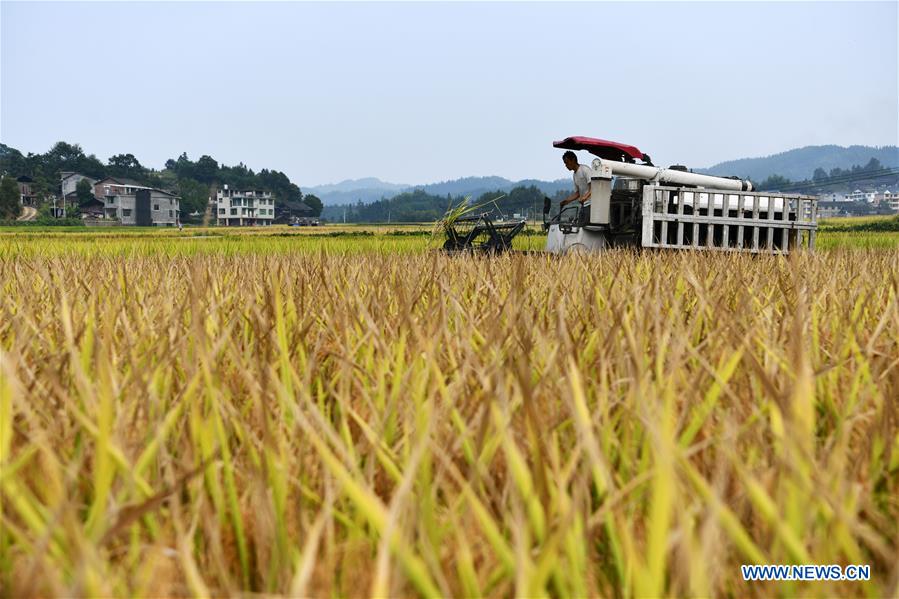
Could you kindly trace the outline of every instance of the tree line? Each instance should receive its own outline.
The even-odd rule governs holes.
[[[786,177],[776,174],[771,175],[761,182],[757,184],[753,181],[753,187],[761,191],[771,191],[778,190],[788,187],[800,188],[804,186],[825,187],[844,187],[848,189],[854,181],[866,174],[878,175],[887,170],[877,158],[872,157],[864,166],[854,165],[850,168],[843,169],[838,167],[832,168],[829,172],[820,167],[816,168],[811,179],[806,179],[799,181],[793,181]]]
[[[233,189],[270,191],[276,198],[276,209],[291,203],[303,201],[318,214],[322,208],[321,201],[313,195],[304,196],[298,186],[284,173],[276,170],[264,169],[257,172],[242,163],[235,166],[220,164],[212,156],[204,155],[193,162],[186,153],[166,161],[164,169],[158,170],[143,166],[132,153],[112,155],[105,163],[92,154],[86,154],[78,144],[58,142],[46,153],[24,155],[18,150],[0,143],[0,172],[15,177],[26,175],[34,180],[32,186],[37,197],[45,197],[59,192],[61,171],[72,171],[98,180],[108,177],[128,178],[148,186],[171,191],[181,197],[181,210],[183,217],[195,212],[205,212],[212,189],[227,184]]]
[[[331,222],[367,223],[410,222],[429,222],[441,219],[448,209],[466,200],[474,207],[473,214],[488,214],[495,218],[502,217],[510,217],[514,214],[526,215],[530,218],[541,218],[544,198],[544,193],[534,185],[516,187],[507,192],[500,191],[486,192],[475,198],[448,194],[444,196],[431,194],[421,189],[417,189],[369,203],[358,202],[350,205],[326,207],[323,214]],[[562,197],[568,193],[562,192]]]
[[[0,220],[14,220],[21,214],[22,208],[19,199],[20,197],[18,184],[13,177],[3,176],[0,180]]]

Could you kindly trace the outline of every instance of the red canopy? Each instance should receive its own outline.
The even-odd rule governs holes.
[[[649,163],[649,157],[634,146],[619,143],[595,138],[580,136],[573,136],[554,142],[553,146],[561,149],[578,150],[586,150],[592,154],[607,160],[632,162],[635,158]]]

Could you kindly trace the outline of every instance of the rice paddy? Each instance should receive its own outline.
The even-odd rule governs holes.
[[[138,231],[0,231],[0,593],[4,596],[465,596],[897,596],[899,579],[899,235],[886,233],[820,233],[818,252],[781,256],[613,251],[599,255],[450,257],[431,251],[419,228],[325,229]],[[745,582],[740,564],[870,564],[869,581]],[[523,249],[543,247],[540,235],[518,237]]]

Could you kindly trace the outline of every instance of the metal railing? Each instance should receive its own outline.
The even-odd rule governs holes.
[[[641,246],[646,247],[684,249],[690,248],[714,250],[777,253],[785,254],[796,248],[814,249],[817,224],[817,197],[766,192],[743,192],[646,185],[643,190]]]

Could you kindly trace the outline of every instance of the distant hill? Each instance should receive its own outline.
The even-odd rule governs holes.
[[[364,204],[379,200],[385,197],[391,197],[411,187],[407,184],[401,184],[386,182],[374,177],[344,180],[339,183],[304,187],[303,192],[307,194],[312,194],[320,198],[324,205],[336,205],[353,204],[361,200]]]
[[[443,196],[450,195],[454,197],[470,196],[477,197],[484,193],[496,191],[507,192],[516,187],[535,186],[547,195],[555,195],[559,190],[572,188],[570,179],[560,179],[553,181],[545,181],[532,179],[513,181],[496,176],[470,177],[422,185],[403,185],[384,182],[375,178],[369,178],[345,181],[337,184],[308,187],[304,187],[304,193],[310,193],[319,197],[326,206],[353,204],[358,202],[369,203],[382,199],[388,199],[401,193],[416,190],[421,190],[432,196]]]
[[[368,177],[364,178],[343,180],[339,183],[304,187],[305,190],[320,197],[325,194],[328,194],[353,191],[363,189],[390,191],[397,191],[408,189],[411,185],[386,182],[374,177]]]
[[[393,197],[407,188],[396,190],[389,190],[381,188],[361,188],[343,191],[321,192],[311,187],[303,188],[304,193],[308,194],[312,194],[320,198],[324,206],[333,206],[340,205],[355,204],[360,201],[364,203],[370,203],[385,198]]]
[[[856,145],[845,147],[834,145],[821,146],[808,146],[768,156],[755,158],[746,158],[722,162],[711,167],[694,170],[701,173],[716,175],[734,175],[756,181],[761,181],[772,175],[779,175],[794,181],[811,179],[816,168],[822,168],[827,172],[835,168],[847,169],[855,165],[865,166],[871,158],[876,158],[886,168],[899,167],[899,146],[884,146],[880,147]]]
[[[449,194],[455,197],[462,196],[469,196],[476,197],[484,193],[495,191],[507,192],[516,187],[525,187],[533,185],[547,195],[553,195],[561,189],[568,189],[572,187],[571,179],[560,179],[552,181],[545,181],[532,179],[513,181],[496,176],[488,177],[467,177],[459,179],[415,187],[432,195],[445,196]]]

